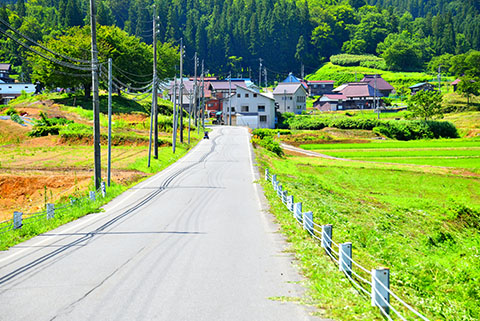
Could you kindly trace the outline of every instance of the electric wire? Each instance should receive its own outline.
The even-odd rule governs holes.
[[[75,62],[86,64],[91,64],[91,60],[85,60],[79,59],[64,55],[60,53],[54,52],[54,51],[39,43],[27,36],[22,33],[10,25],[9,23],[4,20],[0,18],[0,23],[4,24],[4,25],[18,35],[27,40],[31,42],[35,45],[52,54]]]
[[[149,74],[137,74],[126,71],[122,69],[114,64],[112,64],[113,68],[114,68],[123,73],[127,74],[131,76],[142,78],[151,77],[153,77],[153,72]]]
[[[62,66],[73,69],[85,71],[90,71],[93,69],[90,67],[84,67],[66,62],[64,62],[52,57],[50,57],[36,50],[25,44],[6,32],[1,29],[0,28],[0,32],[20,45],[29,50],[35,53],[45,59]]]

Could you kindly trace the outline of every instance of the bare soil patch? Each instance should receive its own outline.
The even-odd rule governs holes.
[[[68,199],[68,196],[84,191],[92,184],[92,171],[88,170],[70,169],[64,168],[53,170],[30,169],[18,170],[4,170],[0,175],[0,221],[11,219],[13,215],[13,211],[20,211],[27,214],[41,211],[45,208],[45,203],[56,203],[63,200]],[[118,171],[112,171],[112,181],[120,184],[127,185],[140,179],[147,176],[145,173],[134,171]]]

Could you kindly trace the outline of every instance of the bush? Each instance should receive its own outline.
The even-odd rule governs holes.
[[[258,137],[258,138],[262,139],[267,136],[273,136],[277,134],[284,135],[290,135],[291,133],[291,131],[290,130],[282,129],[271,129],[261,128],[259,129],[254,129],[252,132],[253,135]]]
[[[11,107],[9,107],[5,112],[5,114],[9,116],[18,115],[18,113],[15,108]]]
[[[382,69],[386,69],[386,65],[384,59],[377,57],[373,55],[362,55],[344,54],[335,55],[330,57],[330,62],[336,65],[345,66],[362,66],[372,68]],[[382,68],[378,68],[381,66]]]
[[[73,121],[62,118],[49,118],[42,112],[40,112],[41,119],[36,121],[32,129],[28,134],[28,136],[33,137],[38,137],[50,135],[58,135],[61,128],[68,124],[72,124]]]
[[[302,116],[294,118],[290,123],[292,129],[301,130],[319,130],[328,127],[333,127],[341,129],[355,129],[372,130],[377,133],[393,139],[402,140],[407,140],[433,138],[455,138],[459,137],[456,127],[451,122],[439,121],[405,120],[401,121],[383,120],[363,118],[334,118],[330,119],[311,116]]]
[[[256,144],[278,155],[278,156],[282,156],[285,154],[284,153],[278,142],[274,140],[275,139],[271,136],[264,136],[264,138],[254,138],[253,141]]]

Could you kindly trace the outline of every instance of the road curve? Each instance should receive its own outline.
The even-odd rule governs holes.
[[[292,264],[292,257],[284,252],[285,243],[274,225],[254,182],[258,178],[251,163],[253,158],[247,129],[235,127],[215,128],[210,135],[210,140],[203,140],[184,157],[172,166],[129,190],[105,206],[105,212],[87,216],[0,253],[0,320],[268,320],[319,320],[309,315],[304,306],[273,297],[301,297],[300,278]]]

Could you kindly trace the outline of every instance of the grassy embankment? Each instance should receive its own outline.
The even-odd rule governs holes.
[[[386,266],[391,269],[391,288],[398,295],[432,320],[478,320],[480,316],[480,291],[478,285],[480,278],[480,183],[479,172],[480,142],[475,139],[425,140],[402,142],[392,140],[379,142],[371,139],[374,135],[364,130],[359,138],[347,131],[326,129],[319,131],[311,131],[309,141],[324,140],[322,144],[303,147],[331,155],[369,161],[337,160],[290,155],[282,158],[262,149],[257,149],[257,156],[260,166],[271,170],[296,201],[303,201],[303,211],[313,211],[317,224],[332,224],[334,242],[353,242],[353,258],[368,269]],[[378,310],[371,308],[369,298],[356,291],[315,241],[299,228],[291,215],[279,201],[269,184],[264,188],[272,207],[298,258],[303,272],[308,277],[309,293],[307,303],[315,305],[323,316],[346,320],[382,320]],[[291,136],[307,136],[307,131],[295,132]],[[406,315],[413,316],[399,306],[394,304]],[[471,121],[463,120],[466,127]],[[281,138],[288,141],[288,134]],[[467,113],[466,118],[475,117]]]
[[[85,195],[86,191],[92,189],[91,171],[93,167],[92,126],[93,113],[88,108],[88,103],[82,104],[83,98],[55,94],[32,97],[24,97],[10,104],[20,112],[27,112],[32,117],[37,119],[40,111],[44,112],[51,116],[56,116],[75,121],[75,126],[66,132],[72,134],[66,139],[61,135],[68,126],[60,130],[60,135],[51,135],[43,137],[27,137],[31,127],[23,127],[10,121],[1,121],[0,128],[6,128],[0,132],[3,145],[0,160],[3,173],[0,179],[7,185],[16,184],[16,188],[2,190],[2,206],[15,206],[2,208],[6,215],[0,221],[10,218],[13,210],[22,210],[25,214],[41,211],[47,202],[58,204],[68,203],[70,196]],[[113,135],[115,144],[112,149],[112,173],[113,187],[109,189],[107,199],[83,205],[50,221],[41,220],[37,223],[29,224],[20,230],[8,233],[0,236],[0,248],[4,249],[26,239],[93,211],[99,211],[99,207],[134,184],[172,164],[189,150],[191,145],[178,143],[175,155],[170,145],[171,127],[171,116],[159,116],[168,120],[160,125],[160,142],[165,146],[159,148],[159,159],[151,159],[151,166],[147,168],[149,116],[140,110],[144,108],[137,102],[116,96],[113,107],[114,114]],[[101,147],[103,175],[106,180],[107,145],[104,140]],[[106,136],[107,116],[101,113],[101,128],[102,136]],[[202,137],[192,130],[192,146]],[[8,139],[10,126],[15,133],[14,139]],[[51,185],[49,175],[53,175],[59,179]],[[14,193],[20,190],[24,191],[20,197]],[[123,135],[122,139],[115,139],[119,134]],[[3,202],[8,200],[11,195],[12,202]],[[103,106],[106,99],[101,100]],[[25,201],[20,203],[19,198]]]

